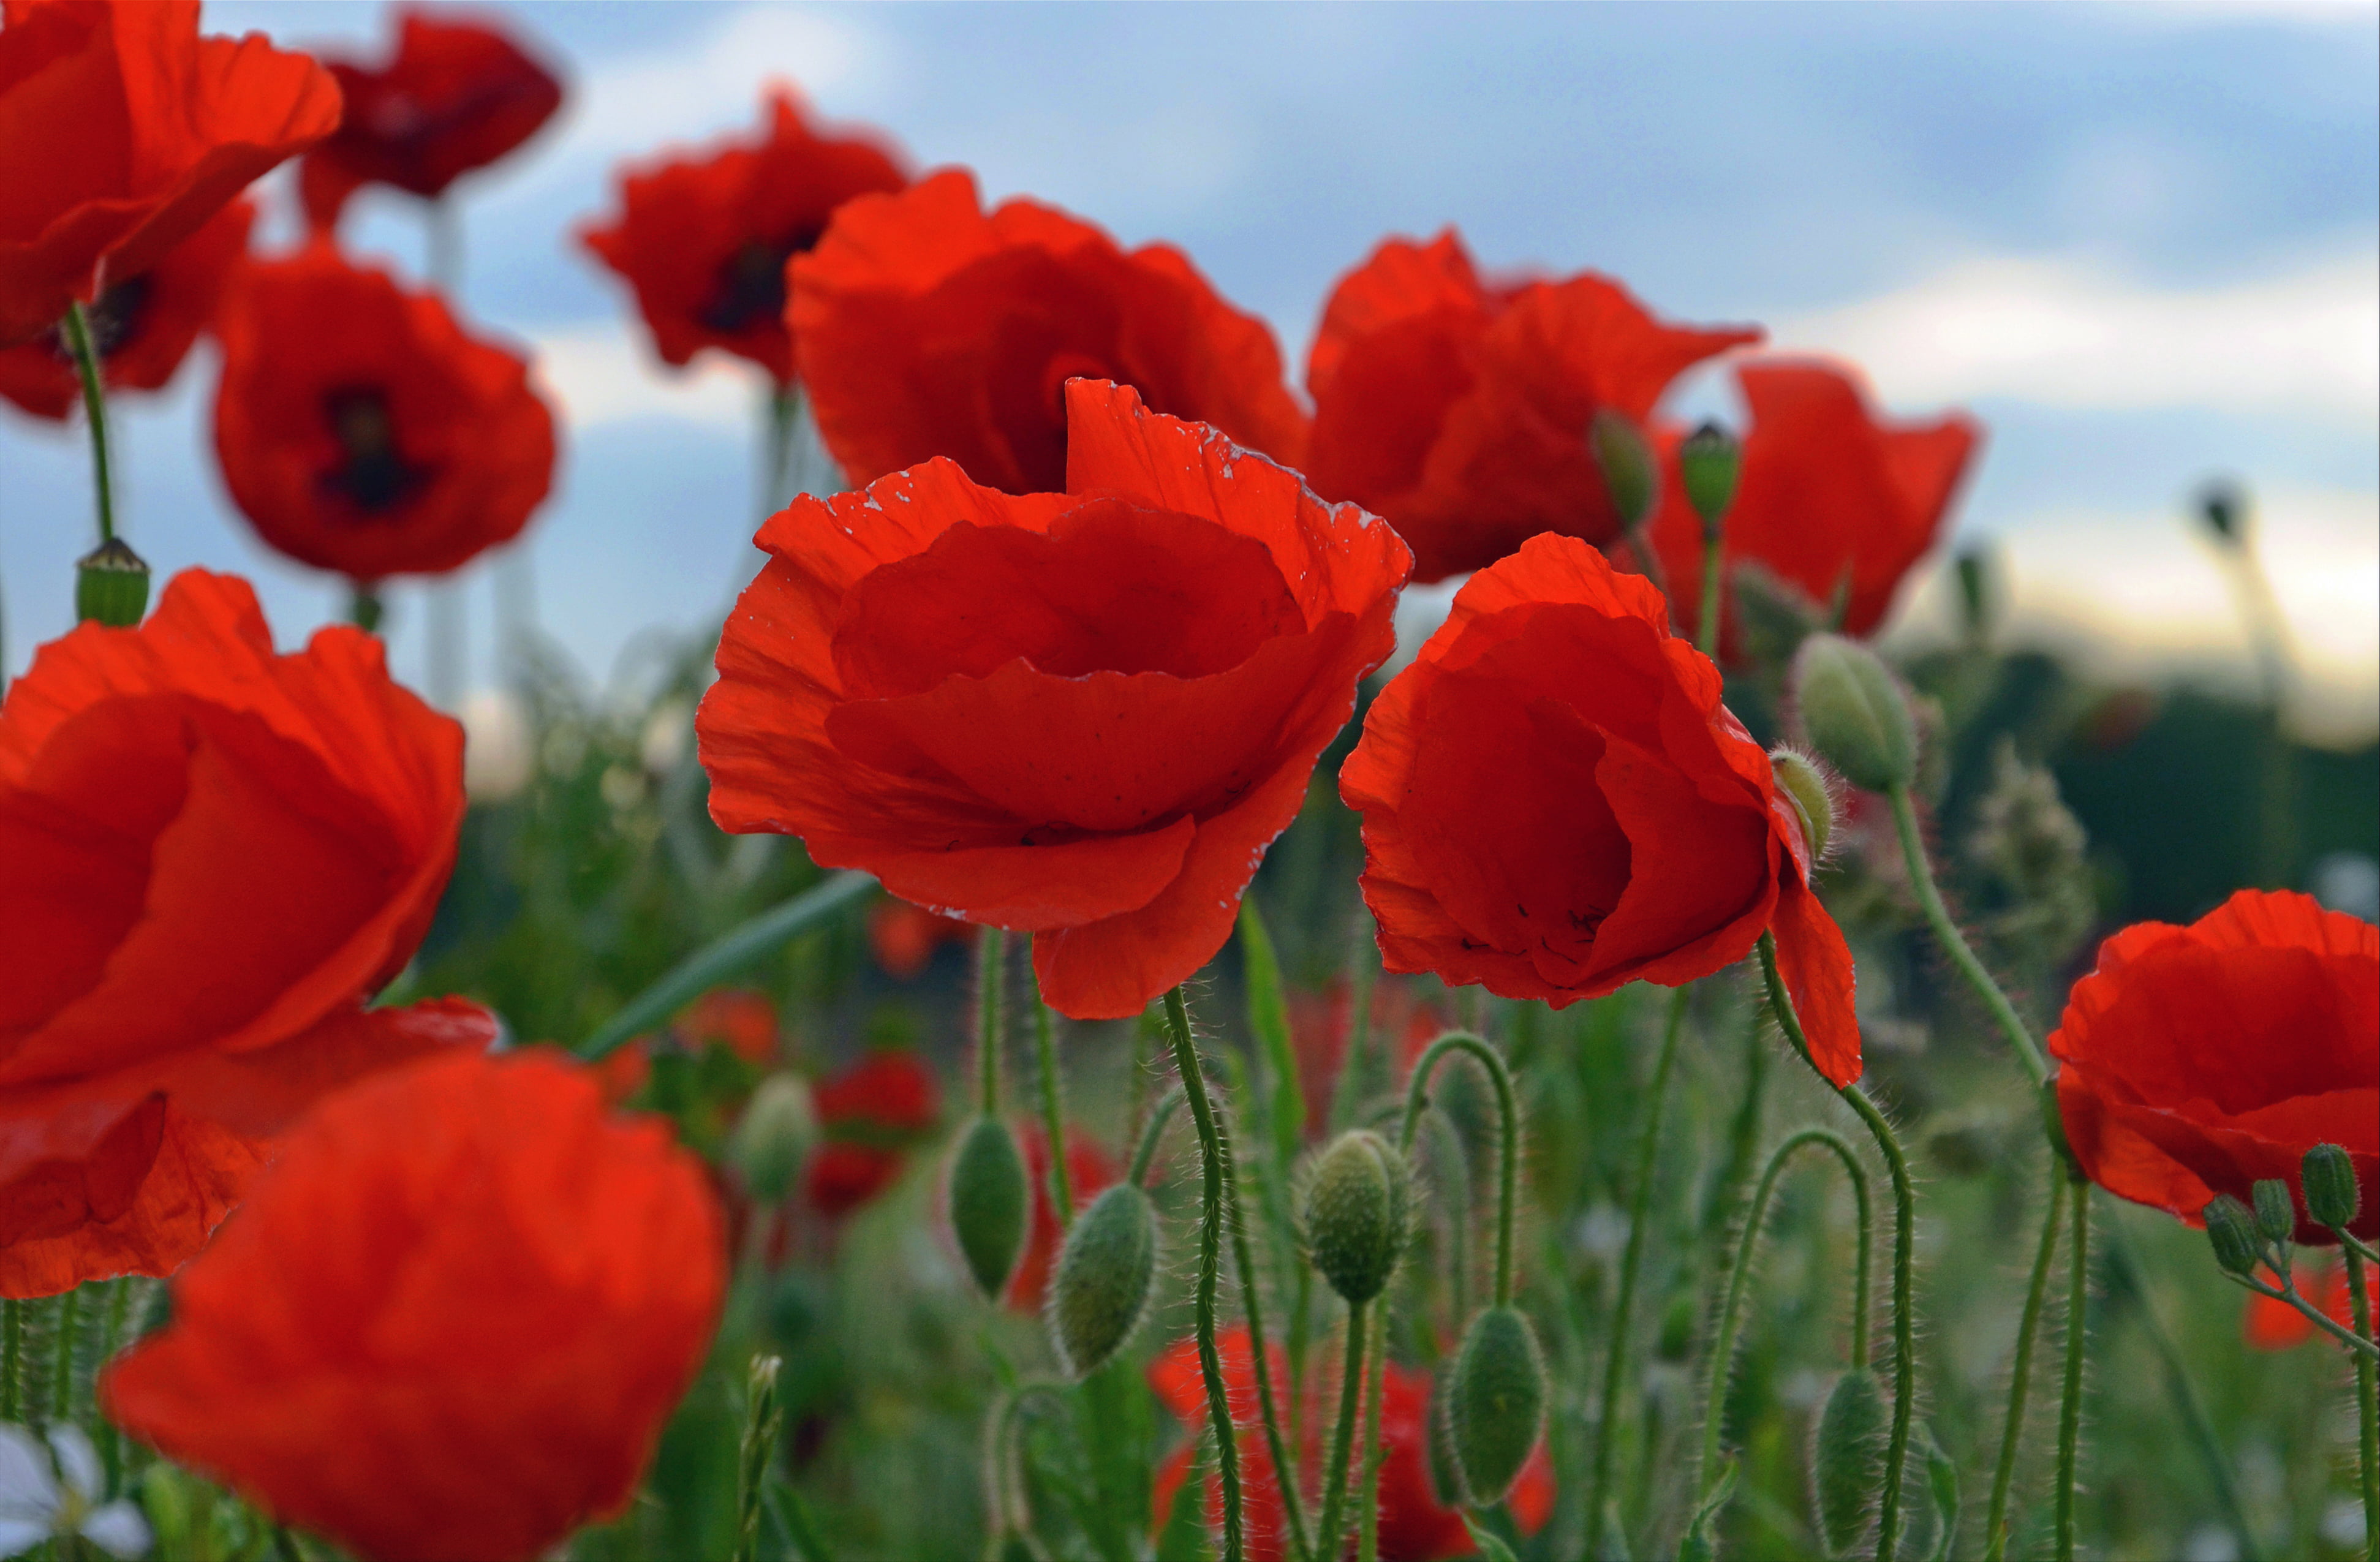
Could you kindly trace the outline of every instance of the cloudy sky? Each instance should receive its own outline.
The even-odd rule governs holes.
[[[749,574],[758,385],[733,362],[674,377],[653,368],[624,293],[570,241],[573,224],[605,209],[618,162],[750,126],[763,80],[790,79],[830,116],[882,127],[920,165],[971,164],[990,197],[1027,193],[1099,221],[1129,243],[1165,238],[1184,247],[1230,298],[1269,318],[1297,362],[1331,282],[1384,235],[1459,226],[1484,264],[1607,271],[1672,319],[1763,321],[1779,345],[1829,350],[1861,361],[1888,406],[1912,415],[1959,403],[1988,423],[1992,440],[1957,515],[1958,537],[1995,547],[2031,634],[2090,639],[2112,665],[2221,667],[2239,645],[2218,564],[2180,518],[2190,490],[2216,472],[2253,486],[2273,572],[2309,675],[2308,720],[2342,735],[2380,724],[2380,12],[2367,5],[1301,6],[781,6],[613,3],[508,6],[511,22],[572,79],[565,112],[509,164],[464,182],[468,310],[487,328],[533,345],[568,423],[564,469],[529,542],[541,624],[600,682],[644,629],[692,630]],[[257,577],[285,644],[342,608],[340,586],[265,553],[230,512],[204,447],[214,365],[202,352],[167,395],[124,406],[126,530],[161,572],[201,562]],[[79,442],[0,406],[0,569],[9,670],[67,623],[70,559],[88,543],[87,460]],[[391,25],[377,5],[208,0],[206,28],[370,54]],[[356,244],[417,272],[424,251],[418,207],[378,194],[358,205]],[[401,675],[424,676],[421,593],[393,592],[392,642]],[[492,587],[483,570],[464,583],[477,682],[488,679]],[[1924,634],[1928,593],[1915,591],[1901,632]],[[1683,387],[1684,406],[1722,405],[1709,382]]]

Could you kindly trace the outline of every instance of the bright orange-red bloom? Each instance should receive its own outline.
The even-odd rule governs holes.
[[[1378,1475],[1378,1555],[1383,1562],[1431,1562],[1476,1555],[1458,1506],[1439,1492],[1429,1452],[1429,1378],[1391,1362],[1384,1374],[1380,1430],[1387,1451]],[[1289,1554],[1279,1483],[1261,1425],[1247,1330],[1236,1326],[1222,1331],[1217,1341],[1238,1442],[1244,1484],[1244,1520],[1249,1562],[1277,1562]],[[1170,1346],[1148,1367],[1148,1379],[1159,1401],[1194,1430],[1204,1423],[1208,1404],[1194,1338]],[[1508,1501],[1524,1534],[1535,1534],[1551,1516],[1555,1489],[1549,1453],[1542,1439],[1524,1465]],[[1153,1493],[1155,1514],[1161,1526],[1188,1474],[1196,1450],[1196,1437],[1184,1441],[1157,1471]],[[1329,1417],[1309,1409],[1298,1454],[1303,1488],[1310,1493],[1320,1482]],[[1217,1530],[1222,1515],[1220,1478],[1210,1471],[1205,1495],[1208,1524]],[[1287,1361],[1280,1346],[1272,1345],[1267,1351],[1277,1394],[1286,1393]],[[1335,1404],[1338,1385],[1331,1381],[1306,1388],[1309,1408]]]
[[[971,943],[977,930],[965,922],[941,915],[895,897],[885,897],[869,909],[868,933],[871,951],[880,966],[889,975],[902,981],[914,980],[924,973],[937,948],[945,943]]]
[[[1026,1245],[1002,1299],[1007,1306],[1021,1313],[1038,1313],[1043,1304],[1049,1277],[1063,1238],[1049,1187],[1050,1159],[1048,1134],[1038,1124],[1026,1124],[1019,1134],[1034,1197]],[[1075,1207],[1079,1212],[1097,1194],[1119,1180],[1121,1169],[1097,1140],[1069,1125],[1066,1134],[1066,1164]]]
[[[1888,424],[1873,418],[1855,370],[1824,362],[1779,359],[1748,362],[1737,370],[1753,424],[1743,439],[1739,488],[1726,516],[1721,555],[1724,575],[1749,561],[1802,592],[1822,611],[1842,601],[1841,632],[1864,636],[1881,625],[1908,571],[1940,539],[1949,507],[1982,434],[1978,423],[1960,412],[1925,423]],[[1651,539],[1679,603],[1698,603],[1702,562],[1701,523],[1685,499],[1677,467],[1682,431],[1671,429],[1661,434],[1666,478]]]
[[[794,378],[794,345],[785,320],[788,261],[815,248],[838,208],[857,195],[900,190],[907,179],[893,153],[871,136],[822,137],[808,124],[794,93],[780,85],[769,92],[763,133],[754,141],[727,143],[706,154],[668,159],[621,178],[621,214],[607,224],[581,230],[585,246],[632,285],[657,351],[667,363],[683,367],[703,347],[720,348],[758,363],[783,386]]]
[[[368,583],[394,575],[443,573],[517,534],[548,492],[557,453],[552,415],[529,383],[528,361],[509,350],[466,335],[437,295],[405,291],[386,272],[352,263],[323,240],[290,259],[244,265],[228,288],[218,322],[225,364],[215,408],[215,447],[231,497],[266,542],[298,561]]]
[[[331,132],[340,120],[340,93],[331,75],[303,54],[274,50],[260,34],[235,40],[199,36],[199,0],[4,0],[0,30],[0,345],[22,341],[55,325],[74,299],[91,302],[119,279],[142,275],[261,174]]]
[[[971,174],[946,169],[898,195],[862,197],[842,209],[817,248],[792,263],[789,316],[802,379],[827,447],[859,484],[941,455],[955,461],[974,482],[1016,495],[1056,491],[1069,475],[1067,381],[1079,377],[1129,384],[1151,410],[1213,426],[1238,442],[1294,468],[1305,454],[1306,420],[1284,384],[1281,354],[1267,325],[1228,305],[1177,248],[1157,244],[1126,253],[1108,234],[1049,207],[1016,200],[985,214]]]
[[[812,1102],[826,1140],[813,1153],[804,1177],[805,1200],[829,1218],[839,1218],[876,1197],[897,1179],[906,1160],[906,1148],[931,1133],[940,1119],[939,1087],[932,1072],[913,1050],[877,1050],[814,1088]]]
[[[1586,442],[1597,413],[1607,408],[1642,424],[1676,375],[1711,355],[1760,339],[1757,328],[1692,329],[1661,323],[1614,281],[1591,273],[1499,286],[1484,284],[1453,229],[1426,245],[1390,238],[1336,286],[1308,358],[1307,383],[1316,409],[1307,476],[1325,497],[1354,501],[1387,517],[1415,550],[1416,581],[1429,581],[1489,565],[1537,533],[1555,532],[1602,545],[1618,537],[1619,521]]]
[[[395,1071],[329,1099],[299,1125],[235,1223],[175,1281],[173,1321],[103,1374],[101,1399],[112,1419],[179,1461],[220,1478],[282,1521],[314,1529],[367,1557],[488,1561],[534,1556],[629,1500],[665,1421],[701,1364],[726,1280],[722,1217],[700,1163],[674,1144],[664,1120],[608,1116],[593,1078],[560,1054],[539,1048],[502,1057],[460,1056]]]
[[[2350,1152],[2362,1196],[2353,1231],[2367,1241],[2380,1236],[2380,928],[2295,892],[2242,890],[2189,927],[2145,922],[2122,929],[2101,945],[2095,969],[2075,984],[2049,1049],[2062,1062],[2056,1087],[2067,1139],[2084,1173],[2106,1190],[2201,1226],[2204,1205],[2221,1193],[2247,1201],[2257,1180],[2284,1179],[2303,1213],[2301,1164],[2307,1149],[2329,1142]],[[2337,1242],[2328,1229],[2301,1219],[2294,1240],[2306,1244]]]
[[[695,999],[671,1022],[671,1032],[687,1051],[698,1054],[713,1043],[723,1046],[747,1064],[765,1069],[776,1060],[779,1050],[779,1026],[775,1006],[765,993],[745,988],[716,988]]]
[[[366,183],[382,183],[430,200],[439,197],[456,177],[504,158],[540,128],[563,102],[562,83],[500,30],[487,23],[447,19],[448,13],[402,11],[397,46],[386,65],[377,69],[344,61],[325,61],[345,94],[346,109],[334,133],[301,161],[300,189],[310,220],[318,227],[334,226],[348,196]]]
[[[366,1010],[419,945],[453,865],[464,806],[460,728],[388,680],[380,642],[345,626],[321,630],[304,653],[276,656],[251,590],[238,579],[192,571],[176,577],[140,629],[83,625],[42,649],[0,706],[0,1296],[42,1295],[111,1274],[167,1274],[198,1250],[243,1191],[274,1133],[317,1096],[361,1073],[446,1047],[486,1047],[496,1034],[492,1017],[459,999]]]
[[[2273,1351],[2292,1349],[2318,1337],[2319,1332],[2313,1322],[2290,1303],[2257,1292],[2248,1295],[2241,1320],[2242,1340],[2255,1350]],[[2343,1265],[2334,1263],[2318,1269],[2309,1265],[2298,1265],[2292,1275],[2297,1290],[2334,1321],[2351,1330],[2354,1326],[2351,1291]]]
[[[756,540],[773,555],[730,617],[697,724],[713,817],[725,830],[798,833],[821,866],[866,867],[903,898],[978,923],[1032,932],[1036,972],[1050,1005],[1075,1019],[1129,1016],[1201,966],[1231,935],[1240,896],[1265,848],[1295,817],[1315,759],[1348,718],[1357,681],[1391,649],[1390,611],[1409,558],[1392,532],[1352,506],[1326,507],[1290,473],[1205,427],[1150,413],[1129,387],[1079,380],[1069,385],[1068,492],[1013,497],[976,484],[944,459],[830,500],[804,498],[766,524]]]
[[[1647,580],[1616,572],[1597,551],[1572,538],[1541,534],[1464,585],[1448,620],[1368,709],[1363,737],[1341,772],[1342,798],[1364,814],[1364,897],[1378,921],[1386,966],[1561,1007],[1641,979],[1674,987],[1726,968],[1773,928],[1781,967],[1822,1072],[1840,1085],[1861,1073],[1851,954],[1810,887],[1811,854],[1792,803],[1777,789],[1767,756],[1722,704],[1718,670],[1669,629],[1666,601]]]
[[[140,275],[114,277],[89,309],[89,322],[104,384],[112,392],[155,391],[168,384],[200,333],[211,328],[225,280],[244,253],[255,210],[249,201],[231,203]],[[77,369],[62,328],[54,327],[29,341],[0,350],[0,394],[34,416],[63,421],[81,403]]]

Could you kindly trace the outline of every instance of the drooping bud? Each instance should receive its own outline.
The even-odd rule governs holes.
[[[972,1276],[987,1298],[998,1298],[1010,1279],[1023,1247],[1031,1199],[1028,1171],[1014,1133],[997,1119],[979,1118],[966,1130],[953,1161],[948,1186],[948,1205],[953,1233]]]
[[[1077,1218],[1068,1232],[1055,1267],[1046,1306],[1046,1322],[1061,1367],[1075,1379],[1085,1377],[1107,1362],[1130,1338],[1146,1314],[1152,1292],[1159,1244],[1155,1210],[1147,1193],[1137,1185],[1126,1181],[1106,1188]]]
[[[1716,535],[1734,495],[1741,471],[1741,446],[1734,437],[1716,422],[1706,421],[1682,442],[1679,458],[1682,487],[1689,503],[1702,522],[1706,538]]]
[[[1814,865],[1825,859],[1837,822],[1837,804],[1825,772],[1809,758],[1791,748],[1779,747],[1768,755],[1779,790],[1793,805],[1801,820],[1811,860]]]
[[[1658,475],[1651,447],[1634,421],[1610,407],[1598,408],[1588,430],[1589,450],[1600,473],[1623,532],[1633,532],[1649,517],[1658,490]]]
[[[2228,546],[2238,546],[2244,538],[2249,505],[2247,495],[2237,484],[2228,478],[2215,478],[2203,485],[2197,496],[2196,506],[2198,517],[2218,542]]]
[[[114,537],[77,561],[76,611],[79,622],[96,622],[110,627],[133,627],[139,625],[145,611],[150,589],[150,568],[122,539]]]
[[[2286,1242],[2293,1235],[2298,1222],[2294,1201],[2287,1181],[2279,1179],[2265,1179],[2255,1181],[2252,1189],[2252,1202],[2257,1226],[2262,1235],[2270,1242]]]
[[[752,1095],[729,1140],[726,1154],[753,1198],[765,1205],[774,1205],[785,1198],[817,1133],[816,1115],[808,1084],[796,1075],[780,1072],[764,1079]]]
[[[2202,1217],[2219,1267],[2240,1277],[2252,1275],[2263,1254],[2264,1247],[2253,1214],[2244,1204],[2229,1194],[2219,1194],[2206,1205]]]
[[[1898,680],[1870,649],[1837,635],[1815,633],[1804,640],[1795,659],[1792,684],[1800,718],[1810,746],[1852,784],[1874,793],[1908,785],[1917,774],[1916,725]]]
[[[1376,1132],[1359,1129],[1343,1133],[1324,1151],[1315,1168],[1305,1201],[1305,1227],[1312,1262],[1334,1290],[1351,1304],[1368,1302],[1385,1289],[1404,1249],[1409,1229],[1409,1175],[1402,1156]]]
[[[2335,1144],[2321,1144],[2307,1151],[2301,1162],[2302,1189],[2308,1216],[2315,1224],[2342,1229],[2352,1224],[2361,1209],[2361,1193],[2350,1156],[2342,1146]]]
[[[1488,1508],[1504,1498],[1538,1439],[1548,1396],[1546,1370],[1534,1331],[1525,1315],[1509,1305],[1480,1311],[1465,1333],[1451,1378],[1449,1424],[1452,1451],[1471,1504]]]
[[[1810,1460],[1813,1505],[1823,1544],[1830,1557],[1851,1555],[1869,1526],[1880,1488],[1886,1456],[1887,1403],[1874,1373],[1857,1368],[1839,1379],[1817,1420]]]

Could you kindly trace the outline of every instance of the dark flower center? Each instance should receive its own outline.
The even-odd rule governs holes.
[[[724,334],[737,334],[762,321],[782,316],[787,298],[785,269],[792,257],[812,249],[823,233],[822,224],[801,228],[780,244],[755,240],[744,244],[718,267],[712,292],[697,311],[697,321],[707,329]]]
[[[108,287],[85,311],[94,352],[104,361],[137,338],[144,322],[152,288],[151,277],[141,274]],[[72,348],[62,324],[51,327],[46,339],[58,357],[69,365],[74,361]]]
[[[325,491],[342,496],[368,516],[378,517],[407,498],[428,477],[427,469],[407,462],[398,447],[396,432],[384,393],[373,387],[346,387],[329,392],[323,399],[324,414],[344,458],[320,479]]]

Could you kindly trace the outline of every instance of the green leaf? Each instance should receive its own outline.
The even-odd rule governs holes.
[[[1267,1115],[1276,1165],[1287,1168],[1296,1160],[1306,1111],[1286,1012],[1279,960],[1252,890],[1243,900],[1239,920],[1239,933],[1244,957],[1249,1016],[1269,1087]]]

